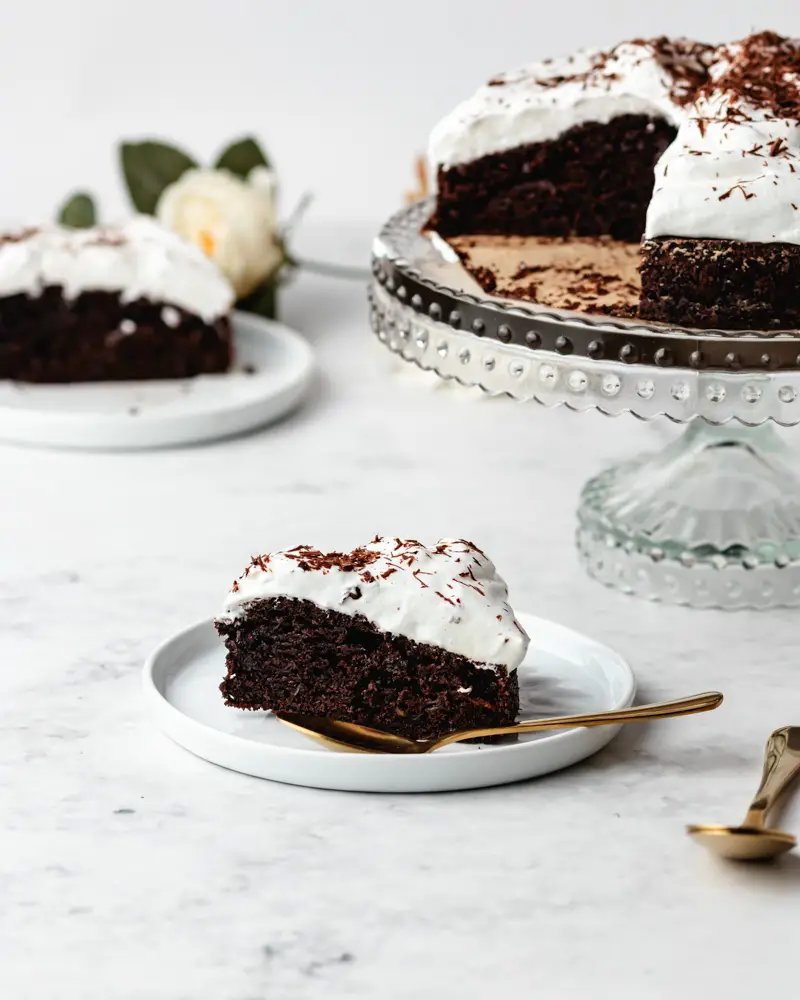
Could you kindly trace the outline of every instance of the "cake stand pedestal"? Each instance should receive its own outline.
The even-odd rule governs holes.
[[[692,606],[726,608],[800,606],[800,466],[774,427],[800,424],[800,337],[794,333],[711,332],[565,312],[485,295],[453,255],[420,232],[433,206],[424,200],[392,217],[374,242],[370,308],[372,328],[386,347],[406,360],[447,379],[520,400],[585,410],[594,408],[611,415],[627,412],[646,420],[661,416],[688,426],[681,437],[658,454],[643,456],[602,472],[585,485],[578,508],[577,547],[587,571],[602,583],[641,597]]]
[[[729,424],[719,427],[700,419],[691,422],[681,437],[657,454],[642,456],[603,472],[586,483],[579,503],[577,541],[579,553],[589,573],[603,583],[642,597],[701,607],[768,607],[800,604],[800,471],[793,455],[770,424],[753,429]]]

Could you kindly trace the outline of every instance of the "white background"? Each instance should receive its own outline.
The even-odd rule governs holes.
[[[282,173],[285,211],[303,190],[311,189],[318,195],[311,219],[377,220],[393,210],[412,181],[412,162],[436,120],[497,70],[584,45],[612,44],[626,37],[681,33],[715,42],[765,28],[800,34],[800,10],[783,0],[728,0],[723,4],[700,0],[651,3],[646,0],[553,0],[547,4],[531,0],[323,0],[284,2],[232,0],[29,0],[5,7],[0,23],[0,89],[4,140],[0,166],[3,221],[35,222],[51,212],[69,188],[88,185],[102,196],[105,218],[118,217],[125,209],[114,151],[119,137],[159,135],[181,143],[201,157],[208,157],[229,138],[251,130],[263,139]]]

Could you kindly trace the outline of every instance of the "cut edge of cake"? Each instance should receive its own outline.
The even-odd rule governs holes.
[[[711,47],[684,39],[661,38],[624,42],[607,51],[589,50],[554,60],[546,60],[493,79],[442,120],[433,130],[428,154],[437,179],[437,202],[433,224],[441,234],[606,235],[639,241],[652,188],[650,172],[675,135],[693,91],[705,77]]]

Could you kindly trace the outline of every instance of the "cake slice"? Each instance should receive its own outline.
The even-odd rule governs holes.
[[[111,380],[180,378],[228,370],[233,355],[229,315],[234,299],[232,288],[215,264],[198,249],[143,215],[122,226],[74,230],[51,225],[0,237],[0,379],[34,382],[73,382]]]
[[[430,159],[437,176],[437,202],[431,225],[440,235],[489,234],[572,236],[611,236],[619,240],[640,242],[652,189],[654,163],[674,138],[697,86],[705,80],[711,47],[683,39],[658,38],[625,42],[608,51],[583,51],[562,59],[551,59],[496,77],[439,123],[430,137]]]
[[[514,723],[519,710],[517,668],[525,655],[530,640],[508,604],[507,587],[484,552],[465,540],[442,540],[430,548],[415,540],[379,537],[349,553],[322,552],[307,546],[255,557],[232,588],[215,627],[227,646],[227,673],[220,687],[227,705],[242,709],[268,709],[357,722],[417,740],[457,729]]]

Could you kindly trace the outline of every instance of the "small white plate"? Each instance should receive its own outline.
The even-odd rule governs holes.
[[[357,754],[328,750],[281,724],[267,712],[251,712],[225,707],[218,687],[225,673],[225,649],[209,620],[182,631],[161,645],[144,664],[144,696],[161,727],[178,744],[210,762],[250,775],[288,783],[337,790],[380,792],[428,792],[483,787],[535,777],[569,766],[595,753],[612,739],[620,727],[587,728],[522,736],[517,743],[499,746],[467,744],[452,745],[429,755],[409,756]],[[528,656],[519,671],[523,718],[617,709],[632,705],[636,683],[629,665],[611,649],[566,628],[529,615],[518,616],[533,639]]]
[[[235,364],[230,372],[187,379],[45,385],[0,381],[0,440],[45,447],[108,450],[126,450],[190,444],[234,435],[266,424],[290,411],[303,397],[313,371],[313,354],[305,339],[283,325],[248,313],[233,313]]]

